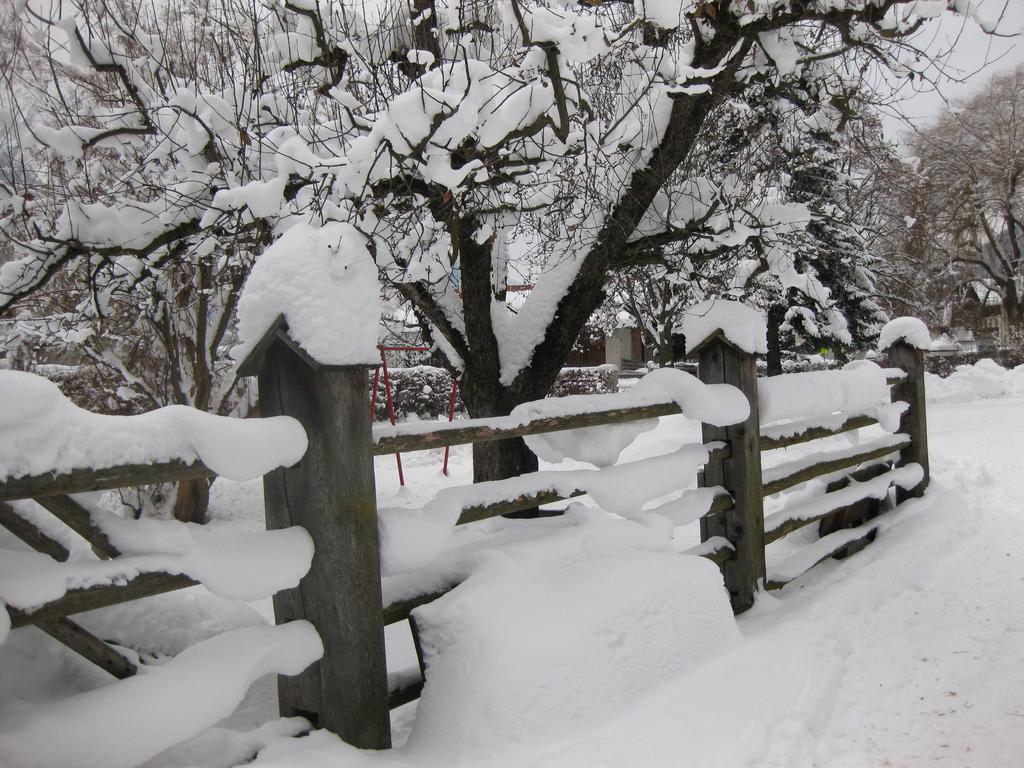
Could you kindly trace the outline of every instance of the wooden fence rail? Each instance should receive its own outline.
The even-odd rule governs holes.
[[[278,678],[282,715],[301,715],[361,749],[390,747],[390,709],[416,699],[423,684],[422,675],[396,675],[389,686],[383,627],[408,619],[416,639],[414,610],[455,588],[458,583],[384,604],[373,456],[613,424],[681,413],[675,402],[622,406],[623,399],[611,400],[607,410],[556,417],[473,420],[437,425],[402,425],[371,431],[366,402],[367,366],[321,366],[300,351],[279,323],[239,370],[243,375],[258,375],[263,416],[286,415],[296,418],[306,430],[310,445],[300,463],[263,476],[268,530],[302,524],[317,544],[310,571],[298,586],[273,597],[277,622],[307,618],[322,635],[325,657],[298,676]],[[861,414],[839,415],[835,427],[789,425],[788,431],[760,430],[755,359],[717,333],[696,349],[702,381],[737,386],[751,405],[746,421],[726,427],[703,426],[703,443],[722,441],[726,447],[712,450],[697,480],[708,506],[700,520],[702,545],[695,551],[719,564],[735,612],[750,608],[759,589],[780,589],[798,574],[798,567],[856,551],[874,539],[889,487],[896,482],[896,502],[921,494],[929,481],[922,352],[898,341],[889,351],[887,375],[895,401],[907,402],[897,436],[851,450],[822,454],[814,462],[761,471],[762,454],[872,426],[877,420]],[[69,552],[3,502],[31,497],[87,540],[100,558],[119,554],[69,494],[213,475],[203,464],[169,463],[20,478],[0,484],[0,524],[38,551],[66,560]],[[144,573],[122,585],[76,590],[31,612],[11,611],[13,627],[35,624],[119,677],[135,673],[131,663],[67,618],[75,613],[192,585],[190,578],[162,573]],[[562,493],[544,489],[488,504],[471,504],[460,510],[459,525],[584,495],[585,488]],[[814,522],[820,526],[816,550],[767,574],[765,546]],[[824,503],[813,509],[776,512],[765,521],[764,499],[817,477],[829,481]],[[920,482],[908,484],[899,467],[921,466]]]

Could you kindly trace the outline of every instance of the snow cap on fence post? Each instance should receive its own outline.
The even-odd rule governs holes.
[[[892,386],[892,402],[908,402],[909,408],[901,415],[899,431],[910,436],[912,442],[900,451],[899,467],[915,463],[922,467],[923,473],[922,481],[914,488],[909,490],[897,487],[896,494],[898,503],[908,498],[922,496],[929,482],[930,476],[927,436],[925,378],[924,356],[930,345],[930,334],[926,326],[921,320],[911,317],[901,317],[888,322],[880,334],[878,346],[880,352],[886,353],[887,365],[892,368],[899,368],[906,372],[906,377]]]
[[[383,308],[376,266],[369,252],[366,238],[348,223],[329,222],[321,226],[304,223],[294,224],[258,258],[246,282],[239,300],[239,342],[232,355],[240,364],[240,375],[254,375],[251,370],[259,364],[259,355],[269,342],[267,336],[276,335],[283,322],[287,325],[289,340],[310,365],[373,365],[379,359],[378,332]]]
[[[686,343],[687,354],[694,357],[711,338],[719,335],[739,350],[751,355],[767,353],[767,325],[765,317],[761,312],[739,301],[713,299],[693,305],[684,312],[681,327]]]
[[[899,317],[890,321],[883,327],[878,340],[878,352],[885,352],[897,342],[902,342],[918,350],[926,351],[930,348],[931,338],[927,326],[920,319],[912,317]]]
[[[704,422],[702,429],[703,442],[724,441],[729,445],[729,458],[708,461],[698,479],[701,487],[724,487],[734,501],[729,509],[708,514],[701,521],[701,541],[725,538],[733,550],[732,556],[722,562],[723,579],[735,612],[739,613],[753,606],[755,592],[765,577],[763,501],[759,439],[760,423],[755,353],[767,352],[765,319],[759,312],[738,302],[717,301],[702,303],[691,308],[684,317],[683,328],[689,353],[698,357],[698,376],[705,384],[728,384],[740,389],[751,407],[747,420],[721,428]]]
[[[305,223],[293,226],[259,258],[246,284],[239,305],[239,375],[258,375],[261,414],[286,414],[299,420],[309,436],[309,448],[299,464],[264,475],[264,495],[268,530],[301,524],[316,544],[312,567],[298,587],[274,595],[275,618],[279,623],[305,618],[315,626],[324,643],[324,658],[297,677],[278,677],[281,715],[307,717],[315,727],[327,728],[355,747],[374,750],[391,746],[380,565],[379,528],[375,494],[367,367],[378,360],[377,340],[381,311],[376,269],[367,249],[366,239],[350,225],[335,222],[316,227]]]

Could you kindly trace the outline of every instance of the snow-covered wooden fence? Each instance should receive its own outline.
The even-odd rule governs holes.
[[[255,479],[274,467],[298,461],[306,447],[306,437],[294,419],[228,419],[176,405],[138,416],[112,417],[82,411],[65,398],[53,383],[28,373],[5,371],[0,372],[0,428],[0,525],[29,548],[4,548],[0,554],[0,644],[12,629],[33,625],[122,681],[123,703],[161,697],[174,677],[203,700],[199,719],[185,713],[175,727],[163,730],[144,724],[149,736],[138,745],[125,745],[121,729],[127,726],[95,712],[86,695],[64,704],[50,726],[62,735],[72,722],[88,722],[98,744],[115,745],[137,763],[204,728],[206,715],[220,720],[234,708],[230,693],[213,695],[205,689],[212,670],[230,670],[220,681],[228,690],[243,676],[261,670],[292,674],[319,658],[322,647],[311,624],[299,621],[289,626],[245,628],[204,641],[166,663],[163,675],[139,675],[136,657],[92,634],[73,615],[202,584],[221,597],[251,602],[298,583],[312,560],[313,542],[301,528],[253,533],[222,532],[171,520],[128,520],[78,494],[219,475],[239,480]],[[14,765],[66,765],[76,745],[45,737],[41,727],[22,740],[0,739],[0,763]],[[225,653],[234,655],[235,664],[222,664]]]
[[[59,594],[32,597],[14,588],[6,609],[13,627],[34,624],[120,678],[134,674],[133,663],[70,619],[76,613],[188,586],[224,574],[224,563],[196,562],[194,552],[160,550],[160,557],[126,558],[121,543],[130,543],[133,557],[145,551],[143,538],[128,535],[76,501],[71,494],[229,472],[238,457],[271,445],[268,456],[247,464],[242,474],[264,477],[268,535],[293,533],[260,552],[266,567],[304,560],[295,554],[311,536],[316,551],[291,573],[270,579],[278,623],[307,619],[322,641],[324,660],[305,666],[316,655],[304,634],[303,663],[282,665],[278,692],[283,715],[301,715],[361,748],[390,746],[390,710],[416,698],[423,686],[422,660],[418,675],[387,673],[384,626],[408,620],[416,638],[414,610],[456,587],[465,574],[423,567],[438,559],[454,527],[589,494],[604,509],[624,515],[653,511],[679,525],[700,519],[702,544],[689,551],[718,563],[735,612],[749,608],[758,589],[778,589],[821,560],[854,552],[875,538],[887,505],[922,493],[928,481],[923,353],[904,337],[889,339],[888,367],[757,379],[755,357],[721,332],[708,333],[698,349],[700,380],[674,370],[654,371],[628,393],[569,397],[528,404],[507,417],[439,424],[412,423],[371,429],[366,397],[367,365],[324,365],[306,354],[282,321],[273,324],[242,365],[242,373],[258,376],[264,417],[290,416],[306,430],[300,442],[293,420],[257,420],[282,431],[235,435],[232,446],[224,446],[223,424],[195,424],[198,414],[174,412],[170,421],[104,422],[103,430],[74,414],[53,420],[45,468],[19,464],[22,447],[0,457],[0,523],[35,550],[59,561],[68,557],[68,548],[45,532],[47,527],[6,502],[32,498],[90,544],[99,562],[122,561],[126,567],[61,574]],[[377,509],[373,456],[519,437],[541,439],[534,450],[556,453],[585,447],[598,470],[540,471],[517,478],[443,490],[421,510]],[[616,464],[617,451],[655,418],[681,413],[704,422],[702,442],[653,458]],[[819,452],[761,470],[764,454],[876,425],[892,433],[849,448]],[[817,523],[822,538],[767,568],[764,548],[798,529]],[[782,505],[766,518],[764,500],[817,478],[825,478],[827,492]],[[125,460],[144,440],[147,428],[160,445],[138,460]],[[91,434],[101,455],[79,455],[82,434]],[[120,437],[133,442],[131,450],[102,453]],[[188,449],[167,445],[166,434],[177,431]],[[21,428],[31,437],[35,415],[28,413]],[[891,383],[892,398],[877,396]]]
[[[422,422],[370,429],[365,397],[366,366],[317,364],[290,339],[286,324],[278,322],[243,364],[243,373],[259,376],[264,415],[287,414],[300,420],[310,437],[310,448],[300,465],[273,471],[264,478],[268,527],[290,524],[306,525],[318,544],[310,574],[299,587],[274,597],[279,618],[309,618],[325,640],[325,661],[279,685],[282,714],[302,714],[360,748],[384,748],[390,745],[389,710],[417,698],[423,685],[422,656],[420,675],[387,674],[384,626],[408,620],[416,639],[414,610],[456,587],[460,575],[436,570],[418,583],[415,570],[439,556],[451,528],[588,494],[604,508],[626,514],[631,493],[634,507],[687,487],[698,473],[698,487],[655,510],[679,524],[700,519],[702,544],[692,551],[720,564],[735,612],[749,609],[759,588],[778,589],[824,558],[849,555],[873,539],[880,524],[877,517],[895,484],[899,499],[922,493],[928,481],[922,351],[898,337],[888,349],[890,369],[790,375],[773,384],[756,377],[755,358],[719,332],[710,334],[696,351],[702,384],[686,379],[625,393],[541,401],[507,417],[439,424]],[[507,480],[443,490],[420,511],[376,509],[372,456],[487,441],[634,425],[641,421],[695,410],[704,422],[703,444],[684,447],[672,454],[595,470],[545,471]],[[761,472],[761,454],[880,424],[894,433],[853,448],[820,453]],[[796,530],[817,522],[823,535],[815,546],[786,560],[778,570],[765,571],[765,546]],[[824,475],[828,492],[810,502],[784,507],[765,520],[764,499]],[[780,409],[779,401],[823,388],[840,394]],[[413,572],[400,589],[381,591],[383,572]],[[762,428],[772,414],[759,407],[767,394],[780,424]],[[649,375],[645,381],[666,382],[667,371]],[[590,432],[591,440],[616,439]],[[867,382],[876,394],[858,392]],[[883,390],[892,384],[892,404]]]

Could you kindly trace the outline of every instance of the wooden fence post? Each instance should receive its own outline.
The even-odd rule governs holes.
[[[691,352],[698,358],[700,379],[707,384],[727,383],[741,390],[750,403],[750,414],[744,422],[726,427],[702,424],[703,442],[726,441],[732,453],[728,459],[709,462],[698,479],[702,487],[722,486],[732,495],[734,503],[731,509],[710,514],[701,519],[701,541],[717,536],[725,537],[734,547],[735,554],[723,562],[722,568],[725,586],[729,592],[734,612],[743,612],[753,605],[755,592],[765,577],[764,524],[760,447],[759,442],[760,430],[755,357],[731,344],[720,331],[707,339]]]
[[[367,365],[321,366],[290,339],[282,319],[278,321],[239,368],[240,375],[258,375],[262,416],[287,415],[296,418],[305,429],[310,443],[302,460],[293,467],[274,470],[263,477],[267,526],[272,529],[301,524],[314,539],[315,553],[310,570],[297,588],[280,592],[273,598],[277,623],[306,618],[317,628],[325,646],[324,658],[296,677],[278,677],[281,714],[306,716],[315,726],[330,729],[346,742],[360,748],[389,748],[390,728],[380,573],[379,539],[369,410]]]
[[[902,466],[911,463],[919,463],[925,473],[921,483],[913,489],[907,490],[897,487],[896,500],[898,504],[909,498],[922,496],[929,483],[930,476],[927,437],[926,400],[924,378],[924,352],[902,340],[893,343],[887,350],[887,363],[889,367],[903,369],[907,374],[906,379],[892,386],[892,400],[908,402],[910,408],[901,415],[899,431],[910,436],[911,443],[901,450],[898,464]]]

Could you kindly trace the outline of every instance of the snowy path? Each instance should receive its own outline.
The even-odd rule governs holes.
[[[848,617],[834,619],[846,629],[852,647],[836,697],[836,706],[816,752],[836,755],[835,765],[891,765],[1008,766],[1024,764],[1024,498],[1019,485],[1024,457],[1024,402],[1003,400],[961,405],[933,406],[929,412],[933,476],[937,481],[930,508],[922,513],[937,518],[919,526],[920,536],[912,529],[902,529],[852,583],[826,585],[840,593],[836,601],[854,609]],[[866,594],[879,594],[877,605],[858,603],[856,593]],[[897,548],[917,548],[902,565]]]

